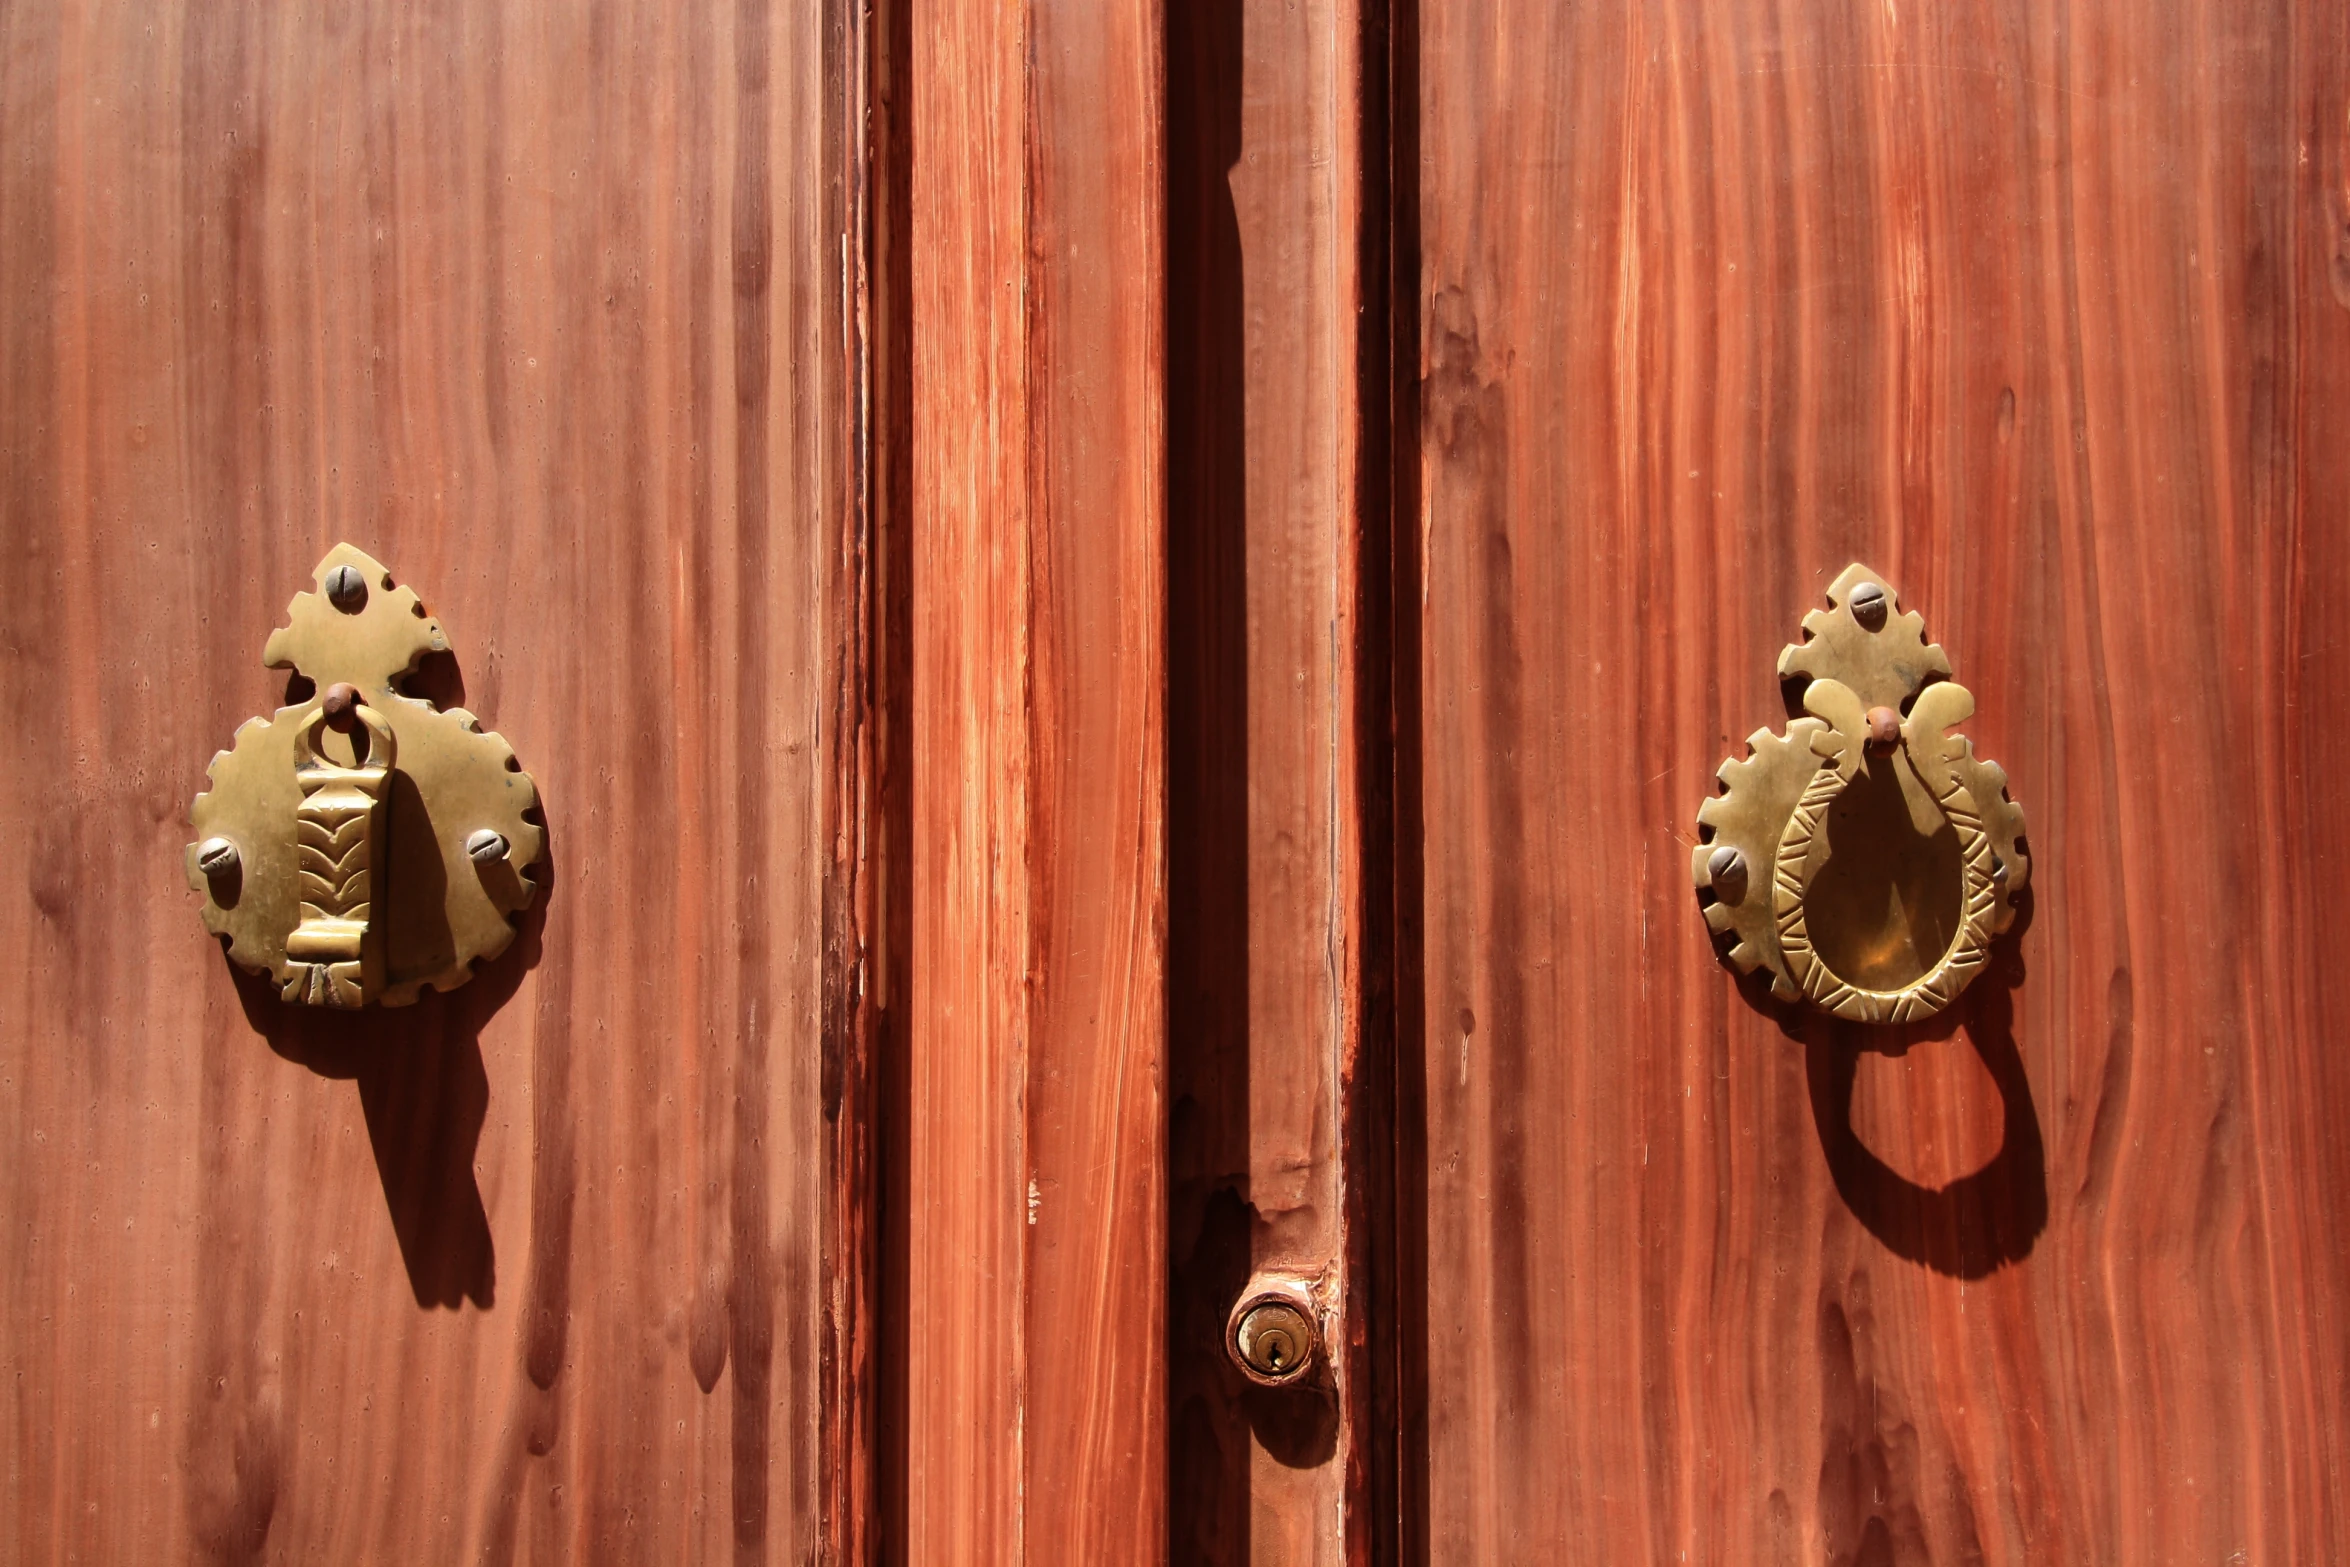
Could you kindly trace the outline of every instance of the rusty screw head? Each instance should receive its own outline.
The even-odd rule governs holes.
[[[219,880],[235,874],[241,867],[241,858],[237,846],[227,838],[215,836],[207,839],[199,846],[197,856],[198,867],[208,879]]]
[[[1708,858],[1707,867],[1710,886],[1720,901],[1733,904],[1742,902],[1748,887],[1748,868],[1743,854],[1734,847],[1723,845],[1716,848]]]
[[[1886,622],[1889,608],[1886,590],[1882,585],[1874,582],[1863,582],[1854,588],[1847,602],[1854,619],[1865,629],[1872,632],[1882,629]]]
[[[1901,720],[1898,713],[1890,707],[1878,706],[1868,710],[1866,721],[1868,729],[1867,744],[1870,749],[1881,753],[1889,751],[1901,742]]]
[[[478,865],[486,866],[505,858],[510,850],[508,840],[495,830],[484,828],[475,830],[466,840],[465,848],[470,858]]]
[[[369,594],[363,575],[354,567],[346,564],[337,567],[328,573],[324,583],[325,591],[330,603],[341,612],[355,615],[365,607]]]
[[[359,690],[351,683],[341,682],[330,686],[323,695],[322,706],[327,724],[340,732],[351,733],[358,724],[357,709],[361,701]]]

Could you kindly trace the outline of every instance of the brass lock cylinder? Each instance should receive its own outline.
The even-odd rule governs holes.
[[[1227,1320],[1226,1352],[1243,1375],[1263,1387],[1284,1387],[1296,1384],[1311,1375],[1322,1355],[1321,1315],[1308,1286],[1302,1281],[1259,1276],[1241,1296]]]

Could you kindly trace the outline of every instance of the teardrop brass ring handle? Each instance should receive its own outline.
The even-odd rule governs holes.
[[[2031,868],[2022,811],[2008,796],[2006,774],[1953,731],[1976,710],[1941,648],[1925,641],[1922,616],[1901,610],[1889,584],[1855,563],[1828,588],[1829,607],[1803,618],[1803,640],[1783,649],[1777,671],[1783,691],[1800,693],[1803,712],[1778,733],[1764,727],[1718,770],[1720,793],[1701,804],[1691,868],[1701,907],[1726,959],[1742,972],[1767,972],[1775,995],[1855,1020],[1895,1023],[1926,1017],[1948,1006],[1986,965],[1990,943],[2010,926]]]
[[[1809,927],[1805,898],[1826,858],[1814,851],[1831,809],[1862,767],[1873,718],[1850,689],[1833,680],[1817,680],[1805,691],[1805,708],[1829,724],[1810,741],[1821,762],[1781,832],[1772,884],[1780,947],[1793,979],[1811,1001],[1833,1014],[1858,1021],[1899,1023],[1934,1015],[1958,996],[1987,960],[1996,890],[1995,856],[1976,801],[1952,771],[1949,730],[1974,712],[1973,698],[1962,687],[1946,682],[1926,687],[1899,729],[1899,747],[1957,835],[1962,869],[1961,913],[1957,930],[1946,949],[1919,978],[1893,989],[1870,988],[1839,976],[1816,948]]]

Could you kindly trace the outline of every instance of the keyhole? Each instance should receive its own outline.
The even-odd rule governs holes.
[[[1228,1351],[1244,1374],[1265,1385],[1284,1385],[1307,1372],[1316,1354],[1313,1328],[1304,1311],[1287,1299],[1259,1297],[1237,1311],[1227,1344]]]

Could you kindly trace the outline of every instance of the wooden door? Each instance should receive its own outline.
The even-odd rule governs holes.
[[[107,6],[0,7],[0,807],[20,873],[0,880],[5,1539],[8,1560],[2326,1562],[2350,1550],[2346,1067],[2320,986],[2350,748],[2334,736],[2350,564],[2350,22],[2315,0],[2039,7],[1092,0]],[[551,853],[517,943],[460,990],[352,1018],[292,1011],[204,936],[181,866],[205,762],[245,716],[313,698],[260,661],[283,606],[340,538],[419,588],[455,647],[410,684],[504,735],[539,783]],[[2030,902],[1956,1008],[1895,1032],[1800,1011],[1725,967],[1688,878],[1717,765],[1788,716],[1777,655],[1851,560],[1891,580],[1980,703],[1966,729],[2029,813]],[[1323,1358],[1290,1388],[1245,1381],[1227,1351],[1234,1304],[1269,1279],[1310,1299]]]
[[[2338,742],[2341,641],[2327,628],[2350,552],[2344,12],[2318,4],[1568,6],[1504,1],[1418,8],[1405,301],[1418,368],[1397,524],[1411,957],[1401,1052],[1418,1161],[1407,1183],[1410,1288],[1420,1307],[1403,1478],[1411,1549],[1434,1561],[2235,1562],[2338,1560],[2350,1546],[2344,1254],[2350,1078],[2325,996],[2334,812],[2350,800]],[[2032,903],[1959,1006],[1930,1026],[1888,1031],[1787,1009],[1719,965],[1687,879],[1698,806],[1751,730],[1785,725],[1776,654],[1851,560],[1885,573],[1981,703],[1968,728],[2028,813]]]
[[[2345,1549],[2345,1266],[2332,1234],[2350,1199],[2337,1123],[2350,1096],[2321,997],[2334,677],[2325,605],[2350,556],[2342,499],[2350,161],[2343,22],[2307,4],[2197,10],[2106,0],[2061,11],[1796,6],[1170,6],[1166,35],[1168,531],[1167,1549],[1172,1560],[2325,1561]],[[1938,1020],[1890,1032],[1792,1009],[1724,964],[1688,880],[1698,809],[1751,732],[1788,722],[1778,652],[1853,560],[1887,574],[1981,704],[1968,730],[2023,802],[2036,874],[1984,977]],[[1332,1413],[1245,1387],[1212,1331],[1253,1270],[1299,1264],[1334,1270]]]
[[[858,343],[861,36],[844,8],[799,4],[199,4],[15,6],[0,15],[0,627],[6,628],[0,814],[17,870],[0,881],[0,1072],[6,1129],[0,1557],[10,1561],[785,1561],[862,1557],[868,1223],[839,1200],[864,1158],[863,863],[854,852],[865,744]],[[322,554],[348,538],[421,592],[455,649],[411,685],[504,735],[539,784],[551,852],[517,943],[464,987],[399,1010],[311,1015],[233,968],[203,930],[182,870],[190,801],[240,721],[294,699],[261,650]]]

